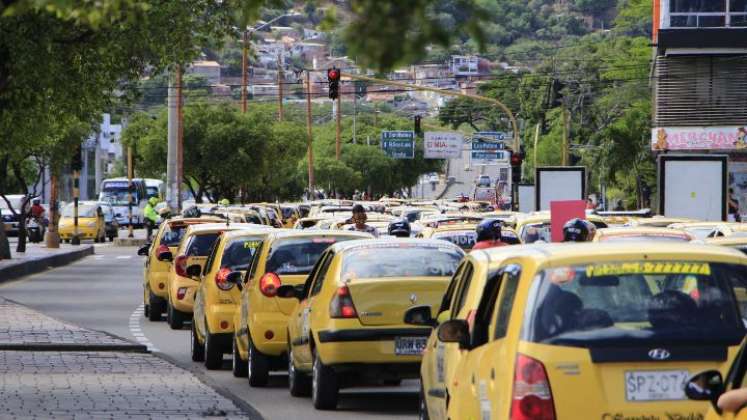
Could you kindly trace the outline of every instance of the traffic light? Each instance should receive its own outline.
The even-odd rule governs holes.
[[[83,167],[82,154],[81,144],[78,144],[74,149],[72,157],[70,166],[73,171],[81,171]]]
[[[522,179],[522,165],[524,157],[524,153],[520,151],[512,154],[510,160],[512,171],[512,184],[520,184]]]
[[[417,115],[415,116],[414,117],[414,130],[416,134],[420,134],[422,132],[421,125],[421,116]]]
[[[340,71],[333,67],[332,69],[328,69],[327,74],[328,78],[329,96],[330,99],[334,100],[338,98],[339,94]]]

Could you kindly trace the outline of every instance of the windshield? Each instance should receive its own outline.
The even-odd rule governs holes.
[[[174,247],[178,246],[182,239],[187,227],[186,225],[170,224],[165,227],[160,242],[161,245],[165,245],[169,247]]]
[[[226,247],[225,247],[221,261],[221,267],[227,267],[233,271],[246,271],[251,263],[253,258],[256,254],[256,252],[262,243],[262,237],[258,236],[242,237],[232,239]]]
[[[332,237],[314,236],[301,238],[292,239],[276,242],[271,249],[266,269],[267,272],[273,272],[279,275],[284,274],[308,274],[323,252],[330,246],[335,243],[349,240],[360,239],[360,237],[354,237],[336,236]]]
[[[534,280],[526,313],[523,335],[526,340],[539,343],[581,347],[652,344],[657,343],[690,343],[705,340],[727,343],[738,343],[745,335],[744,324],[740,317],[734,289],[745,290],[742,284],[747,275],[744,265],[683,261],[649,261],[597,263],[545,269]]]
[[[193,235],[188,245],[186,255],[189,256],[208,256],[213,245],[215,241],[218,237],[220,233],[217,232],[213,233],[204,233],[197,235]]]
[[[99,201],[110,203],[113,205],[128,205],[128,190],[126,186],[121,188],[104,187],[106,188],[100,192]],[[137,201],[136,194],[133,194],[133,197],[136,203]]]
[[[343,280],[361,278],[412,277],[433,277],[452,276],[463,255],[461,251],[451,246],[426,246],[419,244],[406,243],[393,245],[363,247],[347,253],[344,259],[342,272]]]
[[[460,231],[438,232],[433,235],[433,239],[439,239],[448,241],[458,246],[464,250],[469,250],[473,248],[476,242],[477,235],[476,231],[472,230],[466,230],[464,231]]]
[[[146,190],[148,197],[159,197],[159,187],[149,186],[145,188],[147,189]]]
[[[78,205],[78,218],[92,218],[96,217],[96,210],[97,206],[91,205]],[[61,217],[72,218],[74,217],[74,204],[71,203],[62,208]]]

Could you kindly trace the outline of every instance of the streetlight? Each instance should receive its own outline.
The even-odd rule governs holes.
[[[290,13],[278,16],[267,22],[265,22],[258,26],[245,30],[243,34],[242,70],[242,91],[241,95],[242,103],[242,112],[247,113],[248,67],[248,51],[253,33],[283,18],[288,17],[297,16],[301,14],[296,12],[292,12]]]

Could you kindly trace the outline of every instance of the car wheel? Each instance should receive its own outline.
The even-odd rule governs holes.
[[[247,364],[248,372],[248,380],[251,387],[262,387],[267,385],[269,378],[270,362],[269,357],[258,350],[253,343],[250,336],[248,339],[248,360]]]
[[[145,304],[144,307],[144,315],[146,318],[149,317],[150,308],[148,304]]]
[[[162,303],[161,299],[156,296],[151,292],[149,294],[149,309],[148,319],[154,322],[159,321],[163,318],[161,316],[163,312]]]
[[[211,334],[207,330],[207,321],[205,325],[206,330],[205,335],[204,351],[205,359],[205,367],[209,370],[216,370],[222,368],[223,358],[223,352],[216,342],[215,335]]]
[[[315,408],[321,410],[332,410],[336,408],[338,400],[339,388],[338,379],[336,374],[332,368],[323,364],[317,352],[314,350],[314,357],[312,373],[312,402]]]
[[[205,357],[204,350],[204,346],[198,341],[197,334],[195,330],[196,327],[193,321],[190,331],[191,352],[191,356],[192,360],[196,362],[204,361]]]
[[[304,397],[310,395],[311,391],[311,382],[309,376],[304,373],[297,370],[293,361],[293,351],[291,346],[289,346],[288,353],[288,381],[290,394],[295,397]]]
[[[109,235],[111,236],[108,236],[109,241],[112,242],[113,242],[114,238],[114,235]]]
[[[234,377],[248,377],[248,367],[247,363],[241,359],[239,351],[236,342],[236,337],[235,335],[232,341],[232,371]]]
[[[429,420],[429,416],[428,412],[427,403],[425,397],[424,390],[422,384],[422,379],[421,382],[419,396],[419,420]]]
[[[183,328],[184,321],[184,317],[182,313],[174,308],[169,301],[167,311],[167,320],[170,328],[175,330],[179,330]]]

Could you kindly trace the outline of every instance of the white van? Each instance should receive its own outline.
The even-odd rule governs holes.
[[[106,179],[102,181],[99,197],[99,201],[110,204],[112,207],[119,226],[129,226],[128,189],[129,182],[127,178],[116,178]],[[145,181],[141,178],[133,178],[132,183],[133,187],[132,192],[133,203],[132,214],[132,222],[135,227],[143,227],[143,210],[149,197],[147,191]]]

